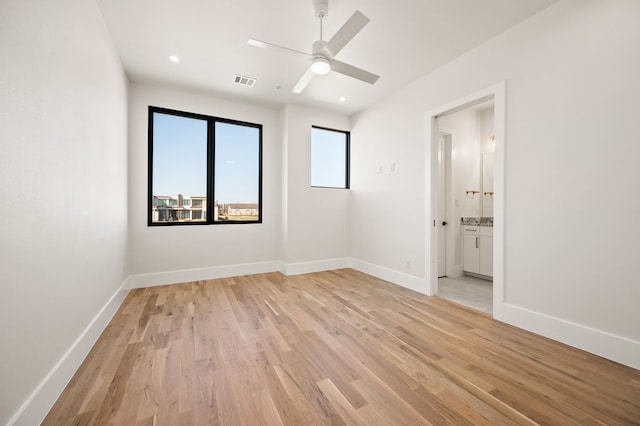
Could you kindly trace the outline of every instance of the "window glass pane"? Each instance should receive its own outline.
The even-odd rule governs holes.
[[[312,128],[311,153],[311,186],[321,187],[342,188],[348,188],[347,175],[347,143],[348,133],[317,128]]]
[[[220,122],[215,122],[215,161],[214,192],[215,196],[214,217],[214,222],[235,221],[260,221],[260,215],[260,177],[260,128]]]
[[[189,201],[185,202],[184,198],[199,197],[202,201],[206,199],[207,155],[207,121],[203,120],[162,113],[153,112],[153,120],[152,197],[152,222],[182,222],[191,218],[191,214],[185,211],[185,207],[189,207]],[[206,200],[202,204],[206,207]]]

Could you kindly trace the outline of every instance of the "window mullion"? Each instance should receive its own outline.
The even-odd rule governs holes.
[[[207,219],[206,223],[213,224],[215,216],[214,211],[215,205],[214,207],[215,170],[214,172],[215,158],[215,119],[208,119],[207,157]]]

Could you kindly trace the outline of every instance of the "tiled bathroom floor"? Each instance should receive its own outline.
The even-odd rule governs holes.
[[[442,277],[438,279],[438,296],[486,313],[492,314],[493,310],[492,293],[493,289],[493,285],[492,281],[477,278],[468,276],[462,276],[455,278]]]

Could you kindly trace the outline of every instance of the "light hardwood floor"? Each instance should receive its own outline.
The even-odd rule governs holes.
[[[132,290],[119,310],[45,420],[44,425],[264,425],[361,424],[365,425],[482,424],[618,425],[640,423],[640,371],[635,370],[493,320],[490,316],[436,297],[424,296],[352,270],[347,269],[288,277],[274,273]]]

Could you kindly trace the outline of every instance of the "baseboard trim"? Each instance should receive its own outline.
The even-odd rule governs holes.
[[[289,276],[331,270],[347,268],[351,267],[351,260],[348,258],[336,258],[332,259],[294,263],[282,263],[281,272],[285,275]]]
[[[99,337],[111,320],[123,302],[129,290],[129,283],[126,279],[123,283],[87,326],[80,335],[31,394],[10,420],[7,425],[36,425],[42,422],[60,395],[80,366]]]
[[[281,262],[277,261],[252,263],[202,268],[170,271],[146,274],[139,274],[130,276],[129,281],[131,288],[141,288],[195,281],[230,277],[263,273],[273,272],[281,270]]]
[[[417,292],[428,295],[428,282],[424,279],[384,267],[353,258],[350,263],[352,268],[359,271],[373,276]]]
[[[494,306],[495,319],[502,321],[515,326],[566,344],[602,357],[636,369],[640,369],[640,359],[638,355],[640,351],[640,342],[575,323],[547,315],[514,305],[505,303],[498,309]]]

